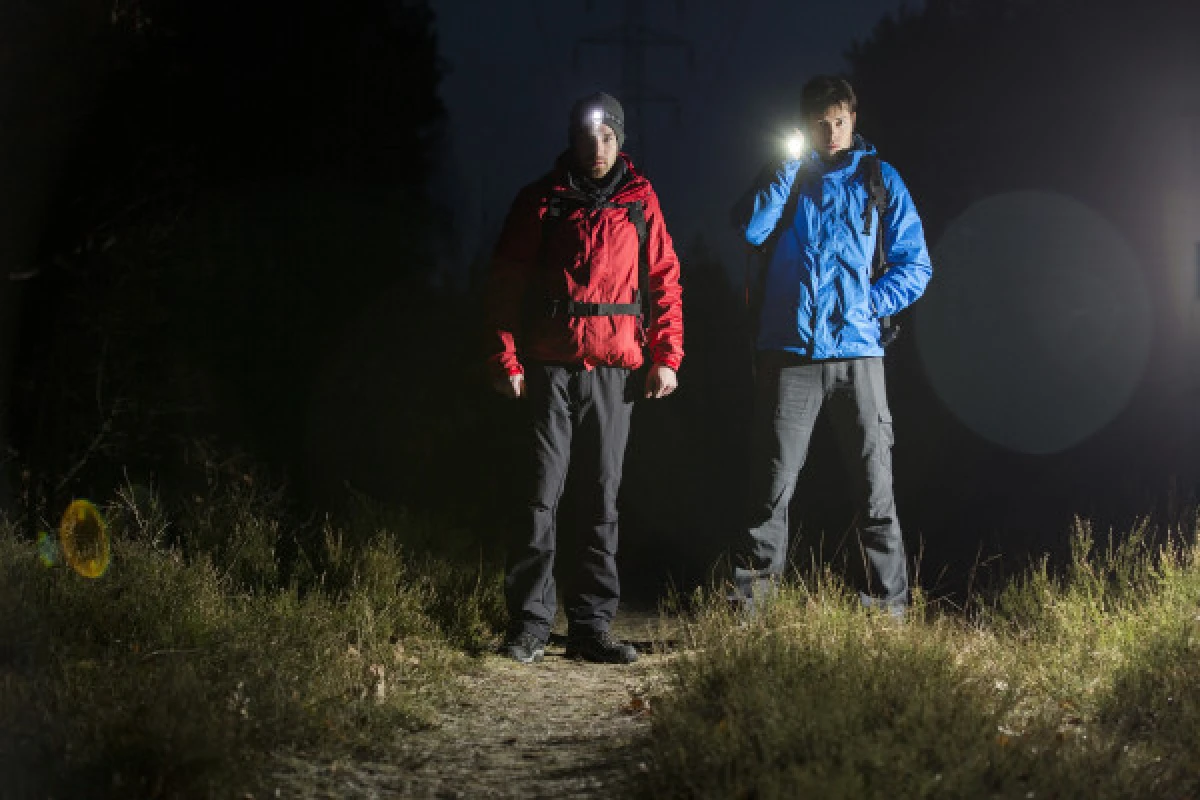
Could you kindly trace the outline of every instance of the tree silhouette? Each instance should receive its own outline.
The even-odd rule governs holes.
[[[1068,515],[1121,506],[1126,514],[1144,513],[1172,475],[1196,475],[1196,396],[1187,397],[1180,379],[1200,353],[1194,336],[1181,329],[1177,314],[1179,277],[1181,248],[1163,235],[1170,189],[1179,188],[1200,198],[1200,94],[1200,5],[1166,0],[1126,3],[1115,0],[929,0],[922,8],[883,19],[868,38],[852,46],[846,54],[861,101],[859,126],[901,172],[917,200],[931,245],[935,245],[950,222],[975,202],[1009,190],[1039,190],[1066,194],[1097,212],[1115,226],[1137,251],[1152,295],[1156,330],[1150,366],[1135,398],[1117,422],[1084,445],[1058,457],[1030,460],[972,441],[924,381],[912,337],[904,337],[891,355],[893,403],[903,427],[897,449],[897,484],[927,531],[941,527],[953,538],[973,510],[1011,506],[1014,496],[1027,503],[1020,524],[1031,532],[1064,530]],[[922,452],[905,451],[904,437],[916,437]],[[1024,545],[1008,538],[1001,546],[1010,552]]]
[[[282,467],[300,458],[311,383],[341,331],[386,288],[407,282],[416,306],[431,268],[427,233],[437,221],[424,188],[444,114],[436,91],[441,71],[428,3],[397,0],[266,2],[135,0],[118,4],[116,20],[132,38],[74,152],[42,245],[43,272],[32,287],[23,319],[16,445],[25,464],[56,482],[87,460],[92,481],[104,482],[118,466],[155,468],[188,437],[219,435]]]

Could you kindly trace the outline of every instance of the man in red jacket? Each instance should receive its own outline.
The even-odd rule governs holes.
[[[618,515],[616,504],[634,395],[661,399],[675,390],[682,356],[682,312],[678,262],[653,188],[620,150],[624,137],[624,113],[616,98],[600,93],[580,99],[571,110],[568,130],[569,146],[547,175],[521,190],[513,204],[495,250],[486,296],[488,354],[496,391],[527,403],[534,466],[525,537],[510,553],[504,586],[511,622],[505,653],[522,664],[541,660],[556,611],[555,557],[557,512],[570,462],[574,461],[574,479],[581,491],[578,558],[560,567],[568,625],[567,656],[608,663],[632,663],[637,650],[609,634],[620,596],[616,562]],[[633,372],[643,365],[645,349],[651,363],[642,386],[634,386]]]

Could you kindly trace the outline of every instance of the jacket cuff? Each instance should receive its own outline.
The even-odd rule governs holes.
[[[869,296],[869,305],[872,316],[875,319],[880,319],[883,315],[879,313],[880,300],[875,287],[872,287]]]
[[[490,366],[494,374],[498,376],[508,376],[523,375],[524,371],[522,366],[513,353],[500,353],[489,358]]]
[[[678,373],[682,360],[682,356],[670,354],[659,356],[654,356],[652,360],[654,365],[661,365],[669,368]]]

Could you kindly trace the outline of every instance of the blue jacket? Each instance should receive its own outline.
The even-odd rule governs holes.
[[[757,346],[759,350],[786,350],[817,360],[883,355],[878,319],[901,311],[921,296],[933,272],[920,219],[908,190],[894,168],[882,161],[880,165],[890,204],[882,212],[882,225],[872,219],[870,235],[863,235],[863,212],[867,199],[866,176],[858,172],[861,157],[876,149],[856,134],[854,147],[836,164],[827,166],[815,152],[801,159],[784,162],[767,185],[752,194],[753,207],[744,226],[746,241],[760,247],[775,235],[769,249]],[[886,271],[872,286],[871,271],[877,236],[882,228]],[[783,218],[794,185],[798,194],[794,215]]]

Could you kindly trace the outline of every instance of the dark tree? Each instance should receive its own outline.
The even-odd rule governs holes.
[[[424,189],[444,113],[437,94],[440,72],[430,10],[425,2],[374,0],[233,3],[227,0],[139,0],[118,5],[128,38],[96,109],[85,118],[42,241],[41,272],[30,285],[23,316],[15,430],[19,461],[45,480],[42,490],[96,490],[124,468],[161,474],[187,441],[214,436],[289,471],[304,460],[313,392],[347,327],[377,298],[391,291],[419,307],[431,268],[429,231],[442,224]]]
[[[125,44],[124,25],[112,25],[110,3],[93,0],[55,0],[45,3],[0,0],[0,177],[0,310],[0,509],[9,505],[8,477],[15,456],[9,444],[18,319],[26,288],[37,273],[36,252],[50,202],[68,150],[80,132],[82,118],[94,107],[95,97]]]
[[[997,508],[1022,508],[1021,527],[1061,532],[1069,515],[1121,504],[1126,513],[1143,515],[1174,474],[1198,478],[1196,364],[1200,357],[1196,310],[1181,313],[1180,270],[1189,267],[1193,243],[1165,235],[1175,191],[1200,197],[1200,5],[1166,0],[1127,3],[1116,0],[928,0],[922,9],[883,19],[870,37],[846,53],[861,100],[860,127],[904,176],[919,204],[931,245],[936,245],[949,223],[977,200],[1013,190],[1047,190],[1074,198],[1110,221],[1138,252],[1152,296],[1155,332],[1150,365],[1133,401],[1114,424],[1083,446],[1060,456],[1034,459],[990,448],[958,426],[927,384],[911,336],[903,337],[892,356],[891,386],[904,428],[897,451],[899,485],[918,524],[947,540],[976,542],[997,526]],[[1000,547],[1019,551],[1015,538]],[[905,436],[920,443],[906,448]]]

